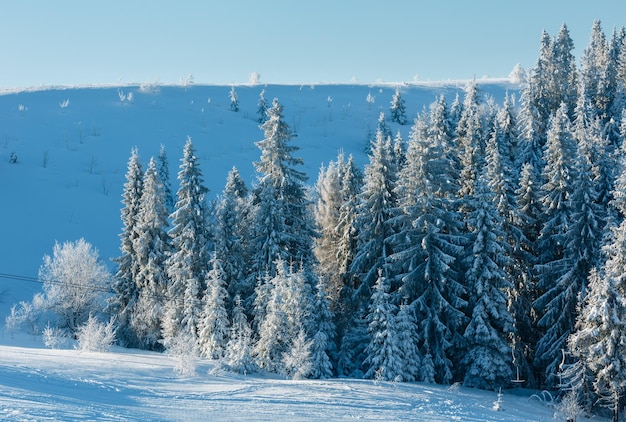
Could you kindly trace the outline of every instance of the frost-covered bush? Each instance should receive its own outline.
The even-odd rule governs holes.
[[[114,319],[112,319],[106,324],[99,321],[94,317],[90,315],[89,318],[85,324],[79,327],[76,334],[78,342],[77,349],[82,351],[97,352],[105,352],[109,350],[115,341],[116,337]]]
[[[43,296],[40,294],[34,295],[33,302],[20,301],[19,304],[14,304],[11,309],[10,314],[6,317],[5,322],[6,327],[12,335],[17,331],[23,331],[29,334],[39,334],[40,330],[40,317],[43,306]]]
[[[54,349],[58,349],[62,348],[69,342],[70,338],[65,330],[60,329],[56,327],[52,327],[49,323],[43,331],[42,335],[45,346]]]
[[[575,392],[571,391],[564,395],[560,402],[555,406],[556,410],[556,415],[559,415],[563,420],[570,421],[576,421],[579,417],[583,415],[583,410],[577,400]]]
[[[197,343],[193,337],[182,333],[178,333],[170,340],[166,346],[166,353],[175,359],[174,370],[179,374],[185,376],[192,376],[196,373],[198,349]]]
[[[110,289],[110,274],[104,265],[100,262],[97,250],[90,244],[83,239],[73,242],[66,242],[62,244],[55,244],[52,256],[44,255],[44,262],[39,271],[39,277],[43,282],[44,297],[42,305],[56,317],[59,328],[67,328],[72,332],[85,323],[91,314],[97,314],[104,308],[104,297]]]

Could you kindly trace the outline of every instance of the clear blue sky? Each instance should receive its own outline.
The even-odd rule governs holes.
[[[564,2],[553,0],[519,0],[515,2],[492,0],[353,0],[255,0],[142,1],[32,0],[5,0],[0,11],[0,88],[58,84],[66,85],[128,82],[177,82],[192,73],[196,83],[246,83],[251,72],[259,72],[264,83],[348,82],[354,78],[360,82],[409,81],[416,75],[422,80],[468,79],[486,76],[506,77],[517,62],[527,69],[534,66],[538,53],[541,30],[555,36],[564,21],[570,30],[578,57],[588,42],[593,19],[600,19],[608,38],[614,27],[626,26],[626,1],[603,0]]]

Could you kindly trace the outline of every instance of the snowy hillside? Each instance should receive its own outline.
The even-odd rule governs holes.
[[[170,177],[176,190],[176,177],[184,143],[188,136],[192,137],[211,198],[223,191],[228,171],[236,165],[247,183],[255,182],[253,162],[259,160],[260,152],[254,143],[264,137],[257,124],[257,103],[262,89],[268,102],[277,97],[284,107],[285,119],[297,136],[293,143],[299,147],[311,185],[315,182],[320,165],[336,158],[339,150],[354,154],[359,165],[366,163],[367,139],[375,130],[379,112],[388,112],[396,85],[376,86],[352,85],[260,86],[236,86],[240,111],[230,111],[229,86],[142,86],[25,90],[0,94],[0,190],[3,200],[0,215],[5,223],[0,248],[2,259],[0,273],[36,277],[43,255],[50,253],[55,242],[72,241],[83,237],[99,249],[101,257],[106,261],[119,255],[119,245],[121,196],[128,158],[133,147],[137,146],[144,166],[165,145],[170,165]],[[410,118],[443,93],[451,104],[458,92],[462,99],[465,83],[400,86]],[[506,91],[516,92],[519,87],[504,81],[478,81],[482,93],[501,103]],[[391,125],[393,132],[400,130],[405,138],[410,130],[410,123],[404,126]],[[18,163],[9,164],[11,153],[16,153]]]

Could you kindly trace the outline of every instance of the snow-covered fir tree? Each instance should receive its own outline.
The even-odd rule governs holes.
[[[231,88],[229,95],[230,103],[230,110],[234,112],[238,112],[239,110],[239,106],[238,97],[234,84]]]
[[[462,223],[459,213],[454,211],[445,192],[433,192],[433,186],[441,186],[440,176],[445,178],[451,165],[444,151],[444,146],[428,133],[425,116],[416,119],[409,141],[406,165],[401,171],[396,191],[398,198],[398,207],[394,209],[392,222],[395,230],[389,239],[393,252],[388,261],[389,272],[401,283],[398,293],[401,298],[406,301],[418,324],[417,336],[421,353],[424,357],[421,369],[423,380],[447,383],[452,382],[453,356],[465,322],[464,308],[466,291],[461,282],[457,260],[462,254],[464,241],[460,231]]]
[[[158,173],[158,165],[155,159],[151,158],[143,179],[143,190],[136,224],[137,236],[132,244],[136,254],[139,267],[135,282],[139,290],[138,300],[132,311],[130,324],[137,347],[152,349],[160,349],[161,331],[162,320],[168,282],[166,260],[170,250],[170,240],[167,231],[169,214],[166,202],[165,190]]]
[[[415,320],[413,309],[406,304],[401,304],[395,322],[398,335],[398,347],[400,354],[402,372],[398,380],[408,382],[421,380],[421,375],[422,359],[418,347],[419,342],[418,331],[418,327]]]
[[[309,340],[304,330],[300,330],[294,338],[290,347],[282,356],[282,372],[288,377],[297,380],[309,377],[313,366],[311,353],[312,341]]]
[[[549,130],[544,157],[546,164],[543,176],[544,180],[542,204],[544,211],[542,218],[543,224],[537,245],[540,253],[536,267],[538,281],[539,297],[534,301],[534,306],[541,316],[537,324],[543,332],[537,344],[535,363],[544,373],[546,385],[555,385],[558,381],[557,377],[558,367],[562,359],[561,350],[565,348],[565,342],[574,325],[576,308],[581,286],[573,280],[562,277],[569,271],[569,262],[565,252],[568,232],[571,228],[573,207],[572,196],[577,182],[576,177],[579,171],[577,167],[577,148],[572,134],[570,121],[567,115],[567,107],[563,102],[553,119]]]
[[[171,215],[172,227],[169,232],[172,245],[172,252],[167,260],[169,282],[168,291],[168,298],[163,325],[164,345],[168,348],[168,342],[179,334],[189,337],[197,342],[204,282],[209,260],[207,250],[208,246],[207,207],[205,197],[208,191],[204,184],[202,174],[191,138],[187,138],[178,175],[179,185],[175,210]]]
[[[478,178],[467,221],[467,225],[470,233],[469,255],[464,259],[467,269],[465,280],[468,290],[468,312],[470,320],[463,336],[466,343],[461,364],[464,370],[464,385],[491,390],[507,386],[512,378],[511,359],[511,349],[507,342],[509,334],[513,331],[513,320],[507,308],[506,290],[512,288],[511,277],[506,271],[510,266],[510,257],[507,251],[506,235],[502,229],[503,217],[498,213],[493,200],[494,196],[483,177]]]
[[[227,344],[229,337],[229,324],[228,313],[226,307],[226,301],[228,297],[221,261],[214,252],[209,264],[210,269],[206,276],[206,291],[203,300],[203,305],[199,329],[199,349],[202,356],[211,359],[220,359],[225,356]]]
[[[397,307],[393,303],[389,290],[389,282],[385,277],[381,268],[370,300],[368,317],[370,340],[366,350],[365,364],[368,368],[365,377],[385,381],[402,380],[403,362],[398,342],[399,333],[397,329],[396,320]]]
[[[315,300],[314,307],[317,319],[314,324],[314,333],[311,346],[311,365],[310,378],[321,379],[330,378],[333,374],[333,366],[330,358],[336,350],[334,346],[335,332],[334,315],[331,310],[323,279],[320,278],[316,287]]]
[[[378,278],[378,270],[383,267],[391,251],[387,248],[386,242],[392,231],[390,220],[392,216],[392,211],[396,204],[396,195],[394,191],[398,177],[397,168],[394,164],[394,152],[392,147],[391,138],[384,138],[383,132],[379,130],[373,143],[370,155],[370,161],[365,169],[364,185],[359,197],[356,225],[358,228],[357,251],[351,266],[351,272],[358,278],[359,283],[357,295],[368,302],[370,294],[370,290]]]
[[[405,103],[404,99],[403,99],[399,88],[397,87],[394,94],[391,103],[390,110],[391,121],[399,124],[403,125],[407,124],[406,110]]]
[[[478,88],[476,82],[472,81],[466,88],[465,97],[463,104],[463,110],[460,116],[457,129],[457,144],[459,149],[458,153],[460,160],[460,189],[458,193],[459,198],[472,194],[479,170],[483,167],[484,163],[483,116],[481,112]]]
[[[135,241],[138,236],[138,232],[136,228],[143,189],[143,171],[137,148],[133,148],[129,159],[123,193],[121,216],[123,227],[120,235],[121,243],[121,256],[115,259],[117,266],[113,287],[114,295],[109,301],[110,312],[116,316],[118,327],[118,338],[121,343],[132,345],[136,342],[130,326],[131,312],[139,296],[139,290],[136,284],[136,276],[139,270],[139,266],[134,246]]]
[[[226,349],[225,363],[229,370],[243,374],[256,372],[257,368],[253,355],[252,330],[246,316],[244,307],[239,296],[235,296],[234,301],[234,306],[232,312],[232,320],[229,339]]]
[[[288,352],[293,338],[299,333],[301,327],[294,327],[291,323],[289,315],[293,310],[287,308],[288,294],[293,293],[290,285],[293,275],[282,260],[278,259],[275,265],[277,273],[273,278],[264,283],[268,290],[266,299],[257,295],[257,299],[267,302],[261,313],[257,311],[255,317],[259,320],[259,315],[263,315],[258,322],[258,338],[253,350],[256,361],[259,367],[268,371],[280,373],[284,370],[282,362],[283,354]],[[257,303],[257,307],[262,306]]]
[[[251,230],[251,208],[248,189],[236,167],[229,172],[222,196],[218,199],[215,214],[215,251],[222,264],[223,275],[230,297],[240,296],[245,304],[251,298],[255,286],[249,282],[247,263],[249,256],[249,234]]]
[[[265,98],[265,89],[264,89],[259,93],[259,98],[257,104],[257,122],[261,124],[265,123],[267,119],[267,111],[268,107],[267,102]]]
[[[307,179],[306,174],[295,167],[303,164],[303,160],[293,155],[299,148],[289,143],[295,136],[284,120],[282,106],[275,98],[271,108],[267,110],[268,119],[261,127],[265,135],[264,139],[255,143],[261,151],[260,161],[254,163],[258,176],[258,183],[253,193],[256,210],[254,221],[251,247],[254,252],[251,263],[253,272],[252,276],[254,280],[261,279],[266,272],[271,276],[276,275],[275,262],[279,258],[288,263],[300,263],[306,268],[310,268],[314,260],[312,245],[316,233],[309,207],[310,203],[306,195],[304,184]]]
[[[165,146],[161,145],[159,152],[158,159],[158,163],[157,168],[159,180],[163,187],[166,208],[169,214],[173,212],[175,203],[173,194],[172,193],[170,179],[169,162],[166,151]]]

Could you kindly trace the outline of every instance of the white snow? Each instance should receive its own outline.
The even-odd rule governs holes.
[[[554,410],[530,397],[532,392],[519,389],[504,392],[500,411],[494,410],[497,393],[421,383],[379,383],[368,380],[293,381],[262,374],[244,376],[215,372],[215,362],[198,360],[195,376],[177,376],[174,358],[161,354],[118,348],[106,354],[46,349],[40,337],[8,332],[3,323],[13,303],[29,299],[42,288],[35,280],[44,254],[50,254],[55,241],[75,241],[82,237],[99,249],[101,257],[111,269],[110,259],[119,254],[121,192],[131,147],[137,146],[145,167],[151,155],[157,155],[161,144],[166,145],[174,185],[186,136],[192,136],[211,198],[222,191],[228,171],[235,164],[249,185],[254,182],[253,162],[260,157],[254,142],[263,138],[256,121],[257,98],[263,88],[268,102],[276,96],[284,107],[286,121],[298,135],[295,141],[312,184],[322,163],[335,159],[339,150],[354,154],[358,164],[365,164],[368,132],[374,131],[379,112],[387,112],[397,84],[376,86],[356,85],[246,85],[236,86],[240,112],[230,112],[230,86],[162,86],[158,87],[122,86],[31,89],[4,91],[0,97],[0,216],[2,227],[0,238],[0,420],[277,420],[292,420],[546,421],[553,420]],[[400,85],[411,118],[438,95],[445,94],[450,105],[463,86],[459,83]],[[480,88],[501,103],[505,90],[514,91],[518,88],[503,81],[478,81]],[[389,125],[407,138],[410,126]],[[12,152],[19,158],[15,165],[8,162]]]

